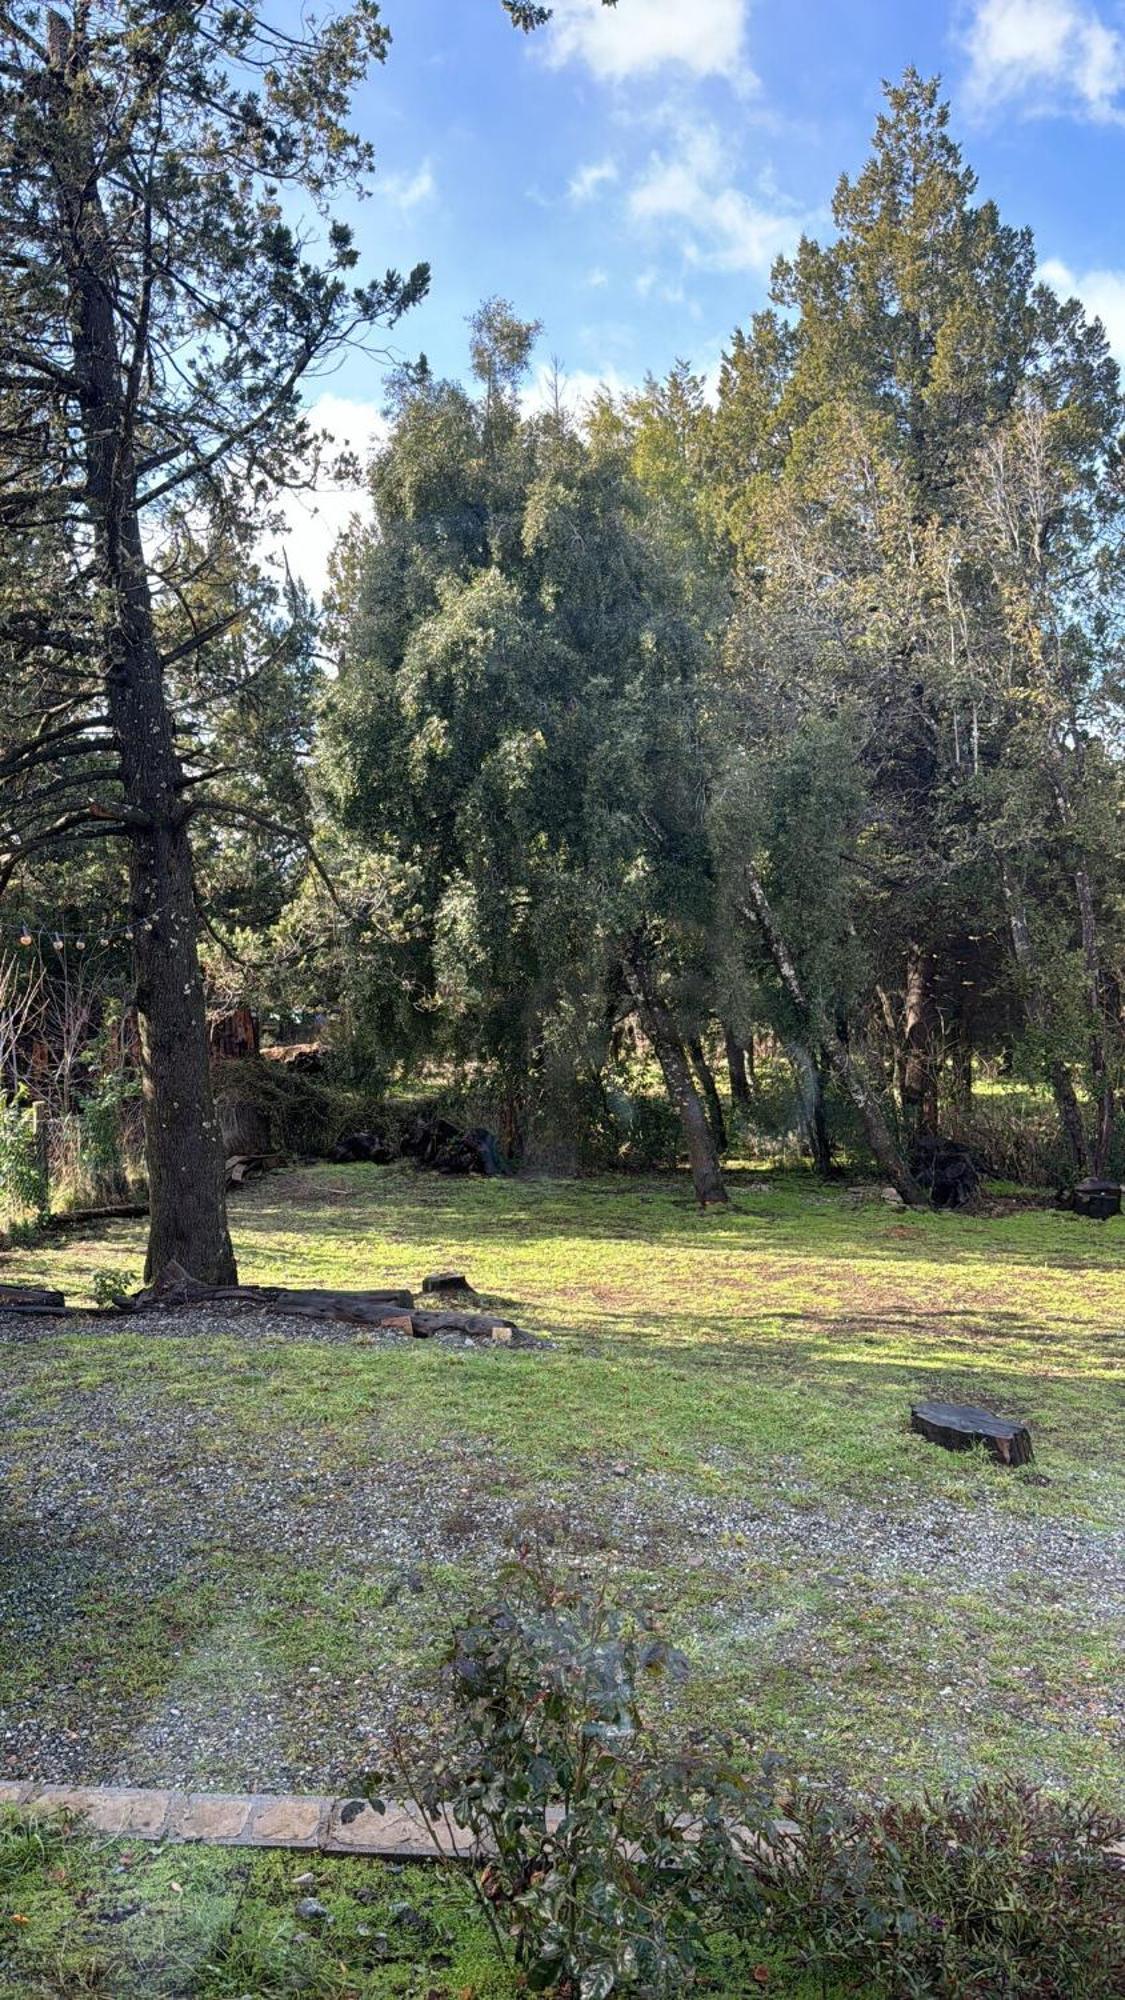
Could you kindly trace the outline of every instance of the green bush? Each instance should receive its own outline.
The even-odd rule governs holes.
[[[1010,2000],[1109,2000],[1125,1992],[1125,1874],[1104,1851],[1124,1830],[1092,1807],[1056,1800],[1014,1780],[864,1812],[838,1802],[809,1800],[795,1811],[799,1830],[785,1866],[774,1871],[769,1902],[771,1939],[786,1962],[816,1978],[825,1992],[906,2000],[970,2000],[970,1996],[1005,1996]]]
[[[45,1156],[39,1133],[39,1107],[18,1096],[13,1100],[0,1103],[0,1199],[10,1220],[17,1223],[30,1219],[34,1225],[41,1226],[49,1217],[50,1193]]]
[[[686,1665],[645,1618],[617,1611],[583,1578],[553,1576],[542,1560],[524,1555],[502,1578],[502,1595],[454,1633],[445,1662],[453,1713],[442,1756],[423,1773],[396,1770],[432,1827],[452,1816],[489,1857],[476,1882],[497,1940],[528,1990],[572,2000],[663,2000],[692,1986],[728,1994],[768,1987],[773,1971],[830,2000],[1117,2000],[1125,1990],[1125,1872],[1106,1852],[1125,1827],[1094,1809],[1048,1797],[1017,1781],[863,1809],[784,1777],[776,1759],[753,1766],[746,1742],[693,1736],[684,1748],[669,1749],[646,1723],[640,1698],[644,1682],[682,1674]]]
[[[408,1773],[408,1788],[431,1825],[450,1813],[491,1855],[477,1884],[500,1948],[515,1964],[526,1989],[594,2000],[627,1993],[639,2000],[670,2000],[691,1985],[711,1957],[711,1939],[735,1911],[744,1917],[760,1900],[755,1876],[742,1863],[744,1828],[771,1831],[769,1780],[752,1785],[738,1770],[731,1744],[692,1744],[674,1756],[659,1753],[640,1713],[640,1684],[683,1671],[683,1663],[646,1620],[620,1614],[580,1579],[553,1579],[539,1563],[524,1558],[506,1574],[506,1595],[453,1637],[447,1661],[455,1721],[444,1757],[423,1778]]]

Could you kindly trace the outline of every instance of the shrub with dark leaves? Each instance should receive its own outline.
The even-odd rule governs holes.
[[[580,1580],[555,1578],[529,1558],[507,1572],[503,1599],[454,1636],[448,1662],[456,1720],[453,1742],[442,1762],[409,1784],[415,1801],[435,1824],[448,1814],[471,1833],[487,1860],[476,1880],[499,1942],[520,1968],[529,1990],[588,2000],[625,1993],[647,2000],[683,1993],[708,1959],[715,1930],[749,1918],[760,1897],[755,1873],[744,1864],[747,1845],[772,1837],[771,1773],[752,1782],[740,1773],[730,1741],[694,1740],[674,1756],[658,1751],[643,1720],[637,1692],[644,1680],[683,1673],[683,1661],[645,1621],[614,1610]]]
[[[616,1610],[581,1578],[554,1576],[538,1557],[525,1556],[503,1575],[498,1600],[453,1635],[447,1661],[454,1723],[445,1755],[422,1774],[397,1771],[433,1829],[451,1819],[470,1835],[480,1861],[475,1883],[501,1951],[516,1963],[523,1987],[569,2000],[667,2000],[692,1986],[724,1995],[770,1987],[772,1968],[835,2000],[1118,2000],[1125,1994],[1125,1870],[1108,1850],[1125,1835],[1125,1824],[1014,1782],[866,1809],[783,1778],[777,1759],[752,1770],[747,1742],[699,1736],[671,1754],[646,1725],[639,1696],[645,1681],[682,1675],[686,1665],[645,1618]]]
[[[1089,1806],[1067,1803],[1014,1781],[864,1812],[812,1798],[793,1809],[799,1828],[785,1865],[774,1872],[769,1891],[770,1931],[781,1958],[821,1980],[825,1992],[920,2000],[1114,2000],[1125,1994],[1125,1873],[1107,1850],[1125,1828]]]

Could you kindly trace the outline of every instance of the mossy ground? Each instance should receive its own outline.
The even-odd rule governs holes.
[[[653,1603],[696,1661],[686,1700],[693,1716],[748,1724],[760,1744],[877,1790],[1011,1769],[1119,1804],[1125,1795],[1118,1622],[1125,1466],[1120,1430],[1125,1359],[1125,1222],[1101,1227],[1038,1208],[985,1217],[903,1213],[797,1176],[741,1174],[730,1213],[699,1215],[682,1181],[452,1182],[397,1168],[323,1167],[275,1174],[235,1199],[232,1223],[245,1279],[345,1286],[414,1283],[439,1264],[464,1266],[480,1291],[555,1345],[542,1355],[486,1355],[335,1340],[252,1344],[232,1332],[199,1343],[133,1328],[69,1332],[8,1347],[4,1360],[8,1510],[31,1498],[45,1444],[81,1463],[89,1411],[108,1395],[190,1427],[164,1484],[219,1463],[264,1476],[279,1449],[308,1468],[308,1485],[289,1496],[291,1520],[326,1504],[324,1480],[383,1482],[392,1513],[398,1482],[423,1478],[445,1549],[417,1600],[394,1573],[321,1563],[281,1534],[266,1558],[235,1546],[200,1548],[159,1586],[80,1567],[74,1617],[46,1620],[0,1654],[0,1703],[24,1716],[62,1687],[57,1705],[106,1776],[117,1720],[99,1722],[101,1695],[126,1697],[140,1729],[148,1705],[234,1713],[255,1675],[293,1740],[329,1725],[339,1693],[370,1677],[422,1685],[444,1616],[479,1589],[495,1558],[488,1518],[548,1514],[566,1547],[568,1518],[585,1524],[568,1552],[611,1569],[613,1590]],[[923,1394],[984,1403],[1028,1420],[1038,1453],[1032,1478],[929,1447],[908,1432],[909,1404]],[[97,1271],[140,1269],[140,1229],[121,1226],[11,1254],[4,1276],[59,1284],[77,1301]],[[942,1557],[961,1537],[999,1551],[993,1571],[952,1589]],[[214,1731],[201,1734],[196,1783],[244,1781]],[[1070,1545],[1107,1574],[1071,1592],[1064,1554]],[[53,1551],[53,1586],[65,1597],[71,1549]],[[889,1577],[879,1545],[902,1534],[906,1553]],[[939,1542],[910,1542],[915,1523],[939,1519]],[[791,1528],[781,1551],[765,1532],[782,1509]],[[1064,1558],[1047,1569],[1038,1553],[1048,1530]],[[136,1781],[160,1780],[149,1739]],[[164,1487],[150,1497],[157,1544]]]
[[[93,1840],[61,1818],[37,1823],[0,1811],[0,2000],[267,2000],[514,2000],[527,1991],[499,1951],[464,1872],[289,1853]],[[741,2000],[769,1972],[766,1989],[779,2000],[822,2000],[822,1991],[763,1961],[756,1942],[716,1939],[714,1969],[701,1980],[700,2000]],[[327,1916],[301,1919],[297,1905],[312,1894]]]

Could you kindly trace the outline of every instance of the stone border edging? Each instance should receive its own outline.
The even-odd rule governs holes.
[[[81,1820],[88,1830],[108,1837],[316,1851],[331,1855],[363,1855],[397,1861],[435,1860],[452,1857],[471,1858],[473,1848],[467,1839],[459,1843],[452,1829],[439,1828],[435,1839],[414,1807],[390,1801],[380,1815],[363,1800],[299,1795],[193,1793],[172,1789],[45,1785],[30,1781],[0,1781],[0,1807],[15,1807],[33,1815],[67,1811]]]
[[[83,1822],[86,1829],[107,1837],[319,1852],[326,1855],[361,1856],[399,1862],[471,1860],[480,1852],[448,1822],[431,1833],[416,1808],[389,1800],[383,1813],[376,1813],[364,1799],[302,1795],[191,1793],[174,1789],[51,1786],[29,1781],[0,1781],[0,1808],[15,1808],[33,1816],[67,1811]],[[1109,1864],[1125,1868],[1125,1840],[1102,1849]],[[800,1833],[792,1821],[778,1820],[777,1832],[787,1838]]]

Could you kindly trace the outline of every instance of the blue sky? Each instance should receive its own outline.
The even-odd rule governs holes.
[[[942,74],[964,151],[1007,221],[1032,224],[1045,274],[1100,312],[1125,361],[1125,0],[643,0],[622,0],[609,12],[595,0],[557,0],[552,25],[529,38],[513,31],[497,0],[384,0],[394,45],[356,100],[356,124],[374,143],[380,165],[371,196],[352,211],[365,268],[432,263],[431,297],[396,329],[392,346],[404,356],[424,351],[441,374],[464,371],[467,316],[483,296],[498,292],[544,325],[540,362],[558,358],[576,403],[600,380],[627,385],[684,357],[711,373],[732,330],[765,301],[771,259],[805,232],[830,234],[830,196],[839,173],[862,164],[881,99],[880,83],[909,64]],[[375,361],[353,356],[314,405],[338,436],[360,445],[378,435],[382,377]],[[323,494],[315,519],[301,519],[289,553],[317,589],[326,550],[356,496]]]

